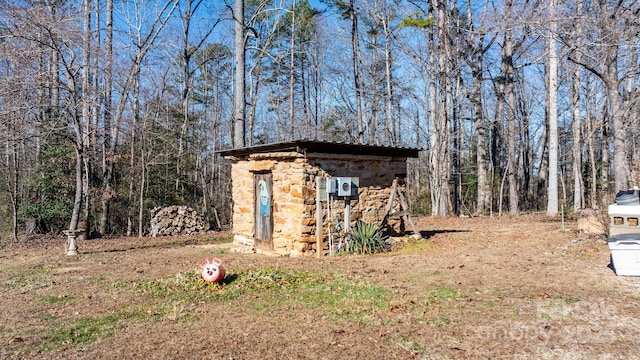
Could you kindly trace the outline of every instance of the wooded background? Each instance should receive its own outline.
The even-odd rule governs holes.
[[[422,214],[495,214],[544,211],[551,215],[599,205],[605,195],[640,183],[639,69],[640,4],[636,1],[403,0],[225,0],[20,0],[0,2],[0,216],[0,231],[15,241],[22,234],[72,229],[86,219],[99,234],[145,235],[149,230],[150,210],[158,206],[187,205],[223,225],[230,223],[230,167],[214,151],[301,138],[425,149],[418,160],[410,162],[408,182],[413,211]]]

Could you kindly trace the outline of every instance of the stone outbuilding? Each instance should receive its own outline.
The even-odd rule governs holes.
[[[391,220],[385,219],[386,215],[399,208],[392,195],[398,187],[402,188],[407,171],[407,158],[418,158],[419,149],[390,147],[307,140],[299,140],[220,151],[221,155],[231,162],[234,248],[280,255],[325,255],[330,253],[329,246],[345,227],[345,219],[352,226],[359,220],[380,225],[384,220],[396,232],[403,231],[407,217]]]

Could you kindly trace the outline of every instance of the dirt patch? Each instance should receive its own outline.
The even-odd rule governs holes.
[[[0,250],[0,345],[0,358],[86,358],[355,359],[445,359],[524,358],[531,359],[636,358],[640,347],[640,278],[616,276],[610,265],[609,250],[602,238],[575,233],[576,222],[566,222],[564,232],[560,222],[541,216],[493,218],[417,218],[417,224],[428,242],[409,241],[395,252],[370,256],[339,256],[321,258],[293,258],[234,253],[221,240],[229,234],[165,238],[107,238],[79,242],[80,256],[68,257],[63,254],[63,238],[44,239]],[[150,296],[143,288],[158,281],[169,283],[194,270],[207,256],[221,258],[231,280],[213,296],[189,293]],[[302,285],[254,289],[226,297],[220,291],[237,291],[244,274],[256,274],[263,269],[276,269],[286,274],[308,273]]]

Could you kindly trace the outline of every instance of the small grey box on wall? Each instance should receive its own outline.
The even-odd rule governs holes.
[[[338,196],[351,196],[352,190],[351,191],[352,185],[352,181],[351,177],[339,177],[337,183],[338,181]]]

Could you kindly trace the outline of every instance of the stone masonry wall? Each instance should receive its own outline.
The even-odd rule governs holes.
[[[272,172],[273,239],[274,253],[296,256],[316,253],[316,205],[316,177],[339,177],[344,176],[359,177],[359,198],[351,201],[351,222],[353,226],[357,220],[380,224],[384,217],[393,179],[397,174],[406,174],[406,162],[402,159],[374,157],[370,158],[338,156],[323,158],[319,154],[308,158],[296,153],[275,153],[254,155],[247,160],[237,160],[232,167],[232,194],[234,203],[233,228],[235,243],[253,247],[254,225],[254,172]],[[323,234],[323,254],[328,251],[328,233],[327,203],[323,202],[324,215]],[[344,200],[337,200],[331,202],[333,219],[343,219]],[[395,224],[399,231],[400,224]]]
[[[381,157],[369,158],[336,156],[335,158],[316,158],[308,159],[307,171],[310,175],[307,184],[315,200],[315,176],[330,177],[359,177],[358,196],[350,201],[351,211],[351,227],[359,220],[380,225],[386,214],[386,206],[391,193],[393,179],[398,175],[406,175],[406,160]],[[303,253],[311,251],[316,253],[315,232],[316,227],[315,202],[311,212],[304,214],[306,223],[310,225],[305,228],[303,239],[309,239],[305,246],[299,245],[299,250]],[[327,254],[329,245],[328,236],[329,222],[327,209],[329,204],[323,201],[323,247],[322,252]],[[331,201],[331,212],[333,221],[337,220],[342,221],[344,217],[345,200],[339,199]],[[397,232],[404,232],[404,224],[397,220],[390,220],[389,225]],[[397,205],[394,210],[399,210]]]

